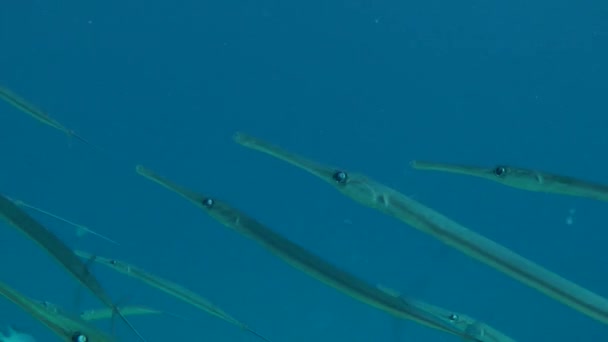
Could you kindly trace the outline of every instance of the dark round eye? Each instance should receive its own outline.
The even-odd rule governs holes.
[[[211,209],[214,205],[214,200],[210,198],[206,198],[202,200],[201,203],[204,207]]]
[[[497,166],[496,168],[495,166],[494,173],[495,175],[500,177],[501,176],[505,175],[507,172],[507,167],[503,166]]]
[[[451,313],[448,317],[449,320],[453,321],[457,321],[459,318],[457,314],[452,313],[452,315]]]
[[[73,342],[88,342],[88,337],[85,335],[79,332],[77,332],[72,335],[71,340]]]
[[[116,265],[119,263],[115,260],[111,260],[108,262],[112,265]]]
[[[348,179],[348,175],[346,172],[342,171],[337,171],[332,175],[332,179],[338,183],[343,184],[344,182],[345,184]]]

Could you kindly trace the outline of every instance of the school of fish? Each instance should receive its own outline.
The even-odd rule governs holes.
[[[92,234],[120,247],[118,242],[83,225],[75,223],[51,212],[5,194],[0,194],[0,216],[8,227],[12,227],[33,242],[102,303],[105,307],[74,314],[49,302],[35,300],[19,292],[0,279],[0,294],[45,326],[63,341],[82,342],[120,341],[117,336],[99,329],[91,322],[118,317],[140,341],[147,341],[143,333],[130,323],[128,316],[165,314],[184,319],[180,316],[145,306],[118,306],[105,290],[98,279],[89,270],[90,261],[102,264],[237,327],[263,341],[280,341],[280,336],[269,337],[234,317],[206,298],[181,285],[123,261],[71,248],[26,211],[32,210],[76,227],[77,234]],[[608,324],[608,300],[557,274],[464,226],[388,186],[366,176],[316,162],[244,133],[236,133],[233,138],[236,143],[251,150],[258,151],[294,166],[324,181],[359,204],[374,209],[433,237],[472,258],[603,324]],[[511,342],[516,340],[504,332],[464,313],[402,295],[384,286],[371,283],[332,264],[293,241],[282,236],[256,219],[221,199],[205,192],[188,189],[141,165],[135,165],[137,174],[185,199],[225,227],[252,240],[276,257],[316,280],[362,303],[400,319],[408,320],[467,341],[484,342]],[[539,171],[502,165],[489,168],[413,160],[411,167],[421,170],[429,170],[460,174],[487,179],[515,188],[531,191],[582,197],[608,202],[608,186]],[[7,88],[0,87],[0,98],[15,108],[44,124],[97,149],[102,150],[21,98]],[[9,327],[8,335],[1,334],[0,341],[15,342],[35,341],[33,337]]]

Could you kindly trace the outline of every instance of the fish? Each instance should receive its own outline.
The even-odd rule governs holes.
[[[174,317],[186,320],[186,319],[178,315],[172,313],[168,313],[163,311],[145,306],[135,305],[121,306],[120,309],[121,313],[126,316],[143,315],[151,315],[168,314]],[[97,309],[90,309],[82,311],[79,316],[82,320],[87,321],[109,320],[114,318],[114,314],[110,308],[99,308]],[[38,301],[39,304],[50,310],[58,312],[64,312],[64,310],[57,305],[47,301]]]
[[[83,320],[88,321],[94,321],[107,319],[111,319],[114,315],[111,309],[107,308],[102,308],[98,309],[91,309],[81,312],[80,316]],[[126,316],[143,315],[159,315],[165,313],[167,313],[159,310],[144,306],[135,306],[132,305],[128,306],[124,306],[120,307],[121,313]],[[179,317],[179,316],[173,314],[169,314],[172,316]]]
[[[7,88],[0,85],[0,99],[3,99],[4,101],[40,122],[57,130],[65,134],[70,138],[74,138],[100,151],[104,151],[102,149],[76,133],[75,131],[68,128],[56,120],[52,118],[46,113],[30,104]]]
[[[410,164],[412,168],[420,170],[428,170],[467,175],[479,178],[490,180],[510,187],[533,192],[538,192],[571,196],[591,199],[601,201],[608,201],[608,186],[577,179],[572,177],[505,165],[499,165],[489,168],[473,166],[433,162],[413,160]]]

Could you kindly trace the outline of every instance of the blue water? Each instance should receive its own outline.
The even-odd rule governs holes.
[[[418,159],[485,165],[505,163],[607,183],[608,114],[605,97],[608,74],[608,5],[605,1],[483,2],[273,1],[166,1],[54,2],[13,1],[0,10],[0,82],[106,151],[100,152],[39,123],[6,104],[0,102],[0,192],[84,224],[122,243],[119,247],[91,236],[77,237],[72,228],[44,216],[32,214],[73,247],[125,260],[194,290],[275,341],[457,341],[452,337],[390,316],[355,301],[293,269],[250,240],[224,228],[185,200],[136,175],[133,167],[139,162],[176,182],[223,199],[328,260],[368,280],[437,305],[467,313],[499,329],[519,341],[607,341],[608,328],[405,225],[355,203],[306,173],[231,142],[233,132],[243,131],[319,161],[366,174],[405,193],[548,268],[604,296],[608,296],[606,203],[521,191],[467,177],[410,170],[408,161]],[[235,327],[107,268],[92,268],[118,303],[147,305],[188,317],[186,321],[165,316],[133,317],[131,322],[151,341],[257,341]],[[29,240],[3,224],[0,246],[2,261],[1,280],[29,296],[78,310],[102,306]],[[40,341],[53,340],[51,333],[7,300],[0,301],[0,325],[17,324]],[[136,339],[122,324],[117,324],[119,337],[129,342]]]

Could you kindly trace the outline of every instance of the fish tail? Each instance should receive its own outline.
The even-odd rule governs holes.
[[[117,315],[129,328],[131,330],[135,333],[142,342],[148,342],[130,322],[126,317],[122,314],[117,306],[113,306],[112,308],[115,315]]]
[[[105,151],[100,147],[94,144],[88,140],[76,133],[75,131],[71,130],[69,132],[68,130],[68,135],[72,138],[74,138],[82,142],[99,151],[100,152],[105,153]]]
[[[264,341],[269,342],[271,342],[271,340],[254,330],[250,328],[246,327],[245,329],[252,334],[257,337]]]

